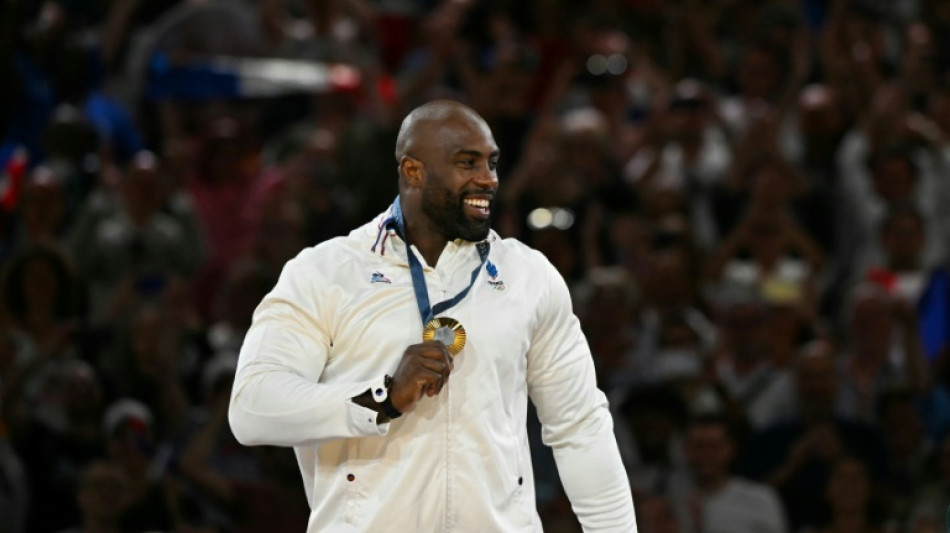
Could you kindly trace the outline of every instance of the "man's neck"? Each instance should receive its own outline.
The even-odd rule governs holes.
[[[448,241],[445,237],[437,233],[429,231],[417,231],[417,228],[407,227],[407,244],[415,246],[423,257],[427,265],[434,267],[438,260]]]
[[[416,247],[425,260],[427,265],[434,267],[437,262],[449,239],[436,224],[424,216],[420,211],[407,217],[404,213],[404,221],[407,244]]]

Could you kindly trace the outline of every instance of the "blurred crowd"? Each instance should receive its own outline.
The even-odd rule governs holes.
[[[567,280],[614,414],[617,437],[633,489],[641,533],[849,532],[920,533],[941,531],[950,493],[950,202],[950,0],[45,0],[0,2],[0,270],[0,533],[304,531],[309,510],[291,450],[237,445],[225,417],[236,358],[254,307],[272,286],[283,264],[303,248],[345,233],[389,206],[397,192],[393,141],[407,110],[433,98],[453,98],[471,105],[490,123],[502,152],[495,228],[544,252]],[[530,415],[538,504],[546,532],[579,531],[534,418]]]

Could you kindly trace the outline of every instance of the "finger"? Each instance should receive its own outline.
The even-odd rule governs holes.
[[[426,368],[419,368],[416,376],[415,381],[420,388],[420,392],[430,397],[440,392],[444,383],[444,378],[442,373],[437,371]]]
[[[426,388],[425,393],[428,397],[432,397],[440,393],[444,385],[444,382],[440,376],[437,382],[427,384]]]
[[[437,362],[437,369],[442,373],[443,381],[447,381],[450,373],[454,368],[454,362],[451,356],[445,347],[440,342],[440,356],[438,360],[432,359],[423,359],[422,362]],[[434,369],[436,368],[428,367]]]
[[[442,361],[445,369],[445,374],[444,379],[447,381],[450,373],[454,370],[454,357],[449,353],[448,349],[443,346],[442,350],[443,352],[443,357]]]
[[[427,396],[432,397],[440,393],[444,385],[444,381],[440,380],[437,384],[430,384],[428,387],[426,392]]]
[[[435,393],[435,387],[433,383],[427,379],[423,377],[416,380],[418,388],[417,397],[420,398],[424,396],[428,397],[432,397]]]
[[[419,345],[417,352],[419,355],[428,359],[444,359],[448,354],[447,348],[445,346],[441,341],[435,340],[431,340]]]
[[[437,340],[433,340],[431,341],[427,341],[419,345],[419,354],[428,359],[440,359],[445,362],[449,370],[454,369],[454,358],[452,357],[445,344]]]
[[[454,358],[445,346],[443,344],[443,359],[447,365],[447,369],[450,373],[454,368]],[[446,374],[446,379],[448,377]]]
[[[428,370],[438,373],[443,379],[447,378],[449,371],[448,365],[444,361],[429,359],[420,359],[418,362],[419,366]]]
[[[438,351],[431,351],[419,352],[419,363],[425,365],[426,367],[443,373],[446,379],[449,373],[454,369],[454,360],[446,348],[440,342],[440,347]],[[432,366],[428,363],[434,363],[438,365],[438,368]]]

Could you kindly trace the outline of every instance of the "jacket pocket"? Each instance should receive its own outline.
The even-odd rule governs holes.
[[[340,473],[343,477],[344,489],[344,507],[342,515],[346,523],[355,525],[359,519],[365,500],[363,477],[364,472],[357,468],[358,464],[359,443],[357,439],[348,439],[346,446],[346,458],[342,465]]]

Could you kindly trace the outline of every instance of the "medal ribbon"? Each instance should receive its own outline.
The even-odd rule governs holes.
[[[394,226],[396,232],[406,244],[409,265],[414,291],[423,325],[428,324],[434,317],[459,303],[468,293],[474,284],[480,271],[487,261],[490,245],[486,240],[475,244],[481,260],[480,265],[472,271],[469,285],[463,290],[450,299],[438,303],[430,307],[430,303],[422,265],[411,248],[406,236],[405,224],[398,195],[391,209],[391,213],[384,226]]]

